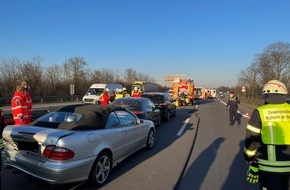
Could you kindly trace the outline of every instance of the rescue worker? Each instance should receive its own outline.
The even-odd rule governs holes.
[[[110,91],[109,96],[109,103],[112,103],[116,98],[115,92],[114,91]]]
[[[130,94],[128,93],[126,88],[125,87],[122,89],[123,97],[130,97]]]
[[[122,89],[116,89],[116,94],[115,99],[122,98],[123,96]]]
[[[290,105],[286,103],[286,95],[288,91],[285,85],[281,82],[277,80],[271,80],[264,85],[262,93],[265,104],[255,109],[252,113],[246,128],[246,135],[244,145],[244,157],[249,165],[249,174],[247,180],[254,183],[259,181],[260,189],[267,190],[286,190],[290,189],[290,114]]]
[[[132,97],[141,97],[142,93],[139,88],[135,86],[132,93]]]
[[[28,122],[29,113],[26,101],[23,87],[19,85],[19,86],[16,87],[16,90],[13,97],[12,96],[11,105],[12,113],[15,124],[16,125],[26,125],[30,123],[31,122]]]
[[[107,91],[108,93],[108,89],[104,89],[100,96],[100,101],[101,105],[108,105],[109,103],[109,97]]]
[[[28,81],[23,81],[22,80],[21,85],[24,89],[25,98],[28,110],[28,116],[27,120],[29,120],[26,122],[30,123],[32,120],[32,101],[29,90],[29,86],[27,82]]]
[[[229,110],[229,117],[230,125],[234,125],[235,121],[237,121],[239,126],[241,123],[241,118],[237,112],[238,106],[238,105],[240,102],[240,100],[235,96],[234,92],[231,91],[230,94],[230,98],[229,96],[228,102],[226,106],[226,110]]]

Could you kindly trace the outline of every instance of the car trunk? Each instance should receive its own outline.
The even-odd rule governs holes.
[[[18,154],[21,154],[21,156],[32,158],[40,160],[45,160],[42,156],[43,151],[47,145],[56,145],[59,139],[65,136],[70,135],[74,133],[73,131],[63,130],[58,130],[32,126],[6,126],[3,132],[3,138],[6,143],[6,151],[10,156]]]

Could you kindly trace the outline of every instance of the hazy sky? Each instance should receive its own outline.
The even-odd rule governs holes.
[[[290,42],[290,0],[284,0],[198,0],[64,0],[0,0],[0,58],[18,58],[22,60],[30,60],[34,57],[39,56],[43,59],[44,67],[53,64],[61,64],[66,60],[75,56],[83,57],[88,64],[88,68],[95,69],[108,68],[123,71],[129,67],[159,80],[163,80],[166,74],[184,74],[189,78],[193,78],[196,86],[216,87],[221,86],[233,86],[237,84],[237,76],[241,69],[250,65],[256,53],[261,53],[268,45],[279,41]]]

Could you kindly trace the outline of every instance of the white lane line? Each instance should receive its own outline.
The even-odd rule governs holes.
[[[181,136],[185,128],[189,121],[189,117],[188,119],[186,119],[184,123],[177,134],[177,136]]]

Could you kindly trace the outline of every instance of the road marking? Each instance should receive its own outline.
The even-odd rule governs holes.
[[[177,136],[181,136],[185,128],[189,121],[189,117],[188,119],[186,119],[184,123],[177,134]]]

